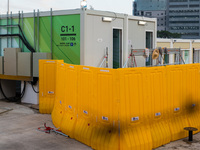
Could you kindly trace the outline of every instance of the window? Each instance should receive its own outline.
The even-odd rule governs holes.
[[[189,6],[187,5],[169,5],[169,8],[187,8]]]
[[[191,8],[195,7],[199,7],[199,5],[189,5],[190,8],[193,7]]]
[[[169,2],[188,2],[188,0],[169,0]]]
[[[199,30],[199,26],[174,26],[169,28],[172,30]]]
[[[199,15],[192,15],[184,16],[180,15],[182,16],[171,16],[168,18],[183,18],[187,19],[192,18],[199,18]]]
[[[197,10],[192,9],[190,10],[170,10],[169,13],[198,13],[200,11],[196,9]]]
[[[146,16],[152,16],[152,13],[150,12],[146,12]]]
[[[171,21],[168,23],[173,23],[175,24],[178,23],[176,24],[181,23],[199,23],[199,21]]]

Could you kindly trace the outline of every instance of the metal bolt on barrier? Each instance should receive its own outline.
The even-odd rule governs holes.
[[[193,131],[197,131],[199,129],[192,127],[186,127],[183,129],[189,131],[189,137],[188,141],[193,141]]]

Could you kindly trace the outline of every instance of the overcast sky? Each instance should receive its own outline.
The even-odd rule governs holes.
[[[10,11],[14,12],[15,13],[19,11],[28,12],[32,12],[35,8],[35,10],[40,9],[38,10],[42,11],[50,10],[51,7],[54,10],[73,9],[80,8],[80,1],[82,0],[9,0],[10,1]],[[90,9],[92,7],[96,10],[113,11],[119,13],[133,14],[132,13],[132,1],[134,0],[87,0],[88,7],[86,8]],[[0,0],[0,13],[3,14],[7,12],[7,0]]]

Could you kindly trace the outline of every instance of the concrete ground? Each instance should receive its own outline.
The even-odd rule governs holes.
[[[38,110],[32,109],[28,107],[31,105],[22,105],[0,101],[0,150],[56,150],[54,149],[61,150],[63,149],[68,150],[91,150],[91,148],[73,139],[67,138],[61,135],[53,133],[48,134],[37,130],[39,126],[40,127],[47,123],[47,126],[54,127],[51,120],[51,116],[47,115],[39,114]],[[200,133],[193,136],[195,142],[191,143],[187,143],[187,138],[176,141],[160,147],[155,150],[200,150]]]
[[[196,133],[193,137],[193,142],[188,142],[188,138],[185,138],[177,141],[171,142],[168,144],[162,146],[154,150],[200,150],[200,133],[197,134]]]
[[[29,107],[13,103],[9,103],[0,101],[0,150],[65,150],[91,150],[91,148],[73,139],[67,138],[61,135],[60,135],[53,133],[48,134],[37,130],[38,128],[39,127],[44,126],[45,121],[47,124],[47,126],[54,127],[51,120],[51,116],[49,115],[43,115],[38,113],[38,111],[29,108]],[[6,109],[7,108],[11,108],[14,109],[4,113],[3,112],[7,110]]]

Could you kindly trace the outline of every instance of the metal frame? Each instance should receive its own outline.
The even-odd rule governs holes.
[[[161,59],[163,59],[163,55],[170,54],[175,54],[177,58],[178,61],[172,64],[183,64],[181,63],[185,64],[185,63],[182,57],[181,53],[181,49],[179,48],[158,48],[162,53],[162,55],[159,53],[158,63],[156,65],[149,65],[152,66],[156,66],[169,65],[173,65],[168,63],[163,64],[163,63]],[[136,63],[135,65],[130,65],[128,64],[131,59],[131,64],[135,64],[132,62],[136,60],[135,59],[133,60],[134,57],[139,56],[144,56],[145,54],[145,49],[131,49],[131,52],[124,65],[123,68],[130,67],[137,67]],[[151,64],[152,64],[152,61],[151,56],[153,52],[156,49],[149,49],[149,53]]]
[[[104,63],[105,62],[106,62],[105,65],[107,69],[108,67],[108,47],[106,47],[105,55],[102,62],[101,63],[99,67],[102,67]]]

